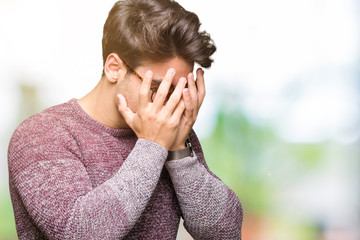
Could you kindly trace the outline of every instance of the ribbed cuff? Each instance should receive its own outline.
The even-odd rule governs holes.
[[[164,161],[167,159],[168,153],[168,152],[164,147],[157,143],[146,139],[140,138],[139,138],[136,143],[134,148],[137,147],[139,148],[141,153],[145,153],[158,156],[159,160]],[[146,156],[146,155],[147,154],[143,155]]]
[[[171,177],[174,187],[182,187],[187,186],[197,180],[203,175],[203,171],[206,170],[199,162],[197,159],[196,154],[194,154],[194,157],[187,157],[179,160],[167,161],[165,165]]]

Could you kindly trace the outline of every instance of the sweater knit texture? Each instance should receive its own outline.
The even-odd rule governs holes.
[[[52,107],[25,120],[16,130],[11,139],[8,152],[9,180],[10,191],[15,217],[18,239],[176,239],[180,218],[184,218],[184,226],[194,239],[241,239],[242,210],[240,202],[235,193],[208,169],[199,141],[195,133],[191,131],[190,138],[195,156],[166,162],[168,153],[166,149],[155,143],[145,139],[138,139],[132,129],[113,129],[105,126],[95,120],[82,110],[75,98],[66,103]]]

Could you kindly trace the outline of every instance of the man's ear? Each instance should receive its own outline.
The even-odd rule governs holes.
[[[110,53],[112,54],[109,54],[105,62],[104,67],[104,72],[106,77],[111,83],[115,83],[120,79],[121,79],[126,75],[127,69],[120,57],[115,53]]]

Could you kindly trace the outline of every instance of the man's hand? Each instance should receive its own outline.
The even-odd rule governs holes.
[[[188,88],[183,89],[183,100],[185,105],[185,109],[184,113],[181,118],[178,132],[177,137],[173,145],[171,146],[170,151],[173,151],[185,148],[185,142],[188,137],[191,130],[197,118],[199,110],[201,106],[205,96],[204,74],[203,70],[199,68],[196,73],[198,77],[195,84],[193,73],[189,73],[188,78]]]
[[[186,104],[182,97],[186,82],[186,78],[180,78],[178,83],[174,91],[165,105],[167,95],[175,74],[175,69],[169,69],[166,75],[160,85],[154,100],[153,102],[148,102],[150,88],[152,80],[153,73],[150,71],[147,72],[140,88],[139,99],[139,105],[137,113],[134,113],[127,105],[126,99],[120,94],[118,95],[119,101],[118,109],[131,129],[135,132],[138,138],[143,138],[158,143],[166,149],[169,150],[173,145],[178,133],[182,117]]]

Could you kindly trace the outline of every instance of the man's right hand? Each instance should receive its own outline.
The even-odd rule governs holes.
[[[185,108],[185,105],[182,99],[182,92],[186,84],[186,78],[180,78],[174,91],[166,103],[165,103],[168,92],[173,80],[175,73],[175,69],[169,69],[166,75],[160,85],[153,102],[148,102],[153,73],[150,71],[147,72],[141,85],[139,95],[139,103],[138,110],[135,114],[127,105],[124,95],[118,94],[119,102],[118,110],[122,115],[124,119],[129,126],[136,134],[138,138],[143,138],[158,143],[166,149],[169,150],[176,138],[178,133],[180,120]]]

